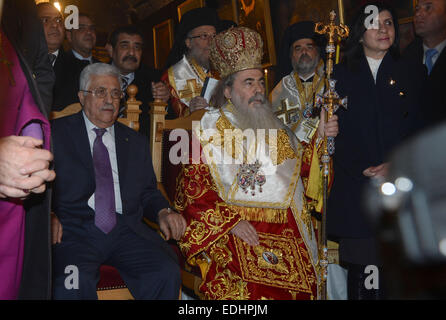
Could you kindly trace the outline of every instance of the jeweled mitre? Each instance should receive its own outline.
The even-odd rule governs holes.
[[[210,51],[210,60],[214,67],[220,74],[221,78],[224,78],[232,74],[242,70],[262,68],[263,42],[260,34],[246,27],[238,27],[234,28],[231,28],[217,35],[212,41]]]

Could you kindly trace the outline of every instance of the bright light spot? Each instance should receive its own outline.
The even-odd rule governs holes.
[[[411,180],[407,178],[403,177],[400,177],[395,180],[395,185],[398,190],[405,192],[409,192],[412,190],[413,186],[413,184]]]
[[[387,183],[382,184],[381,188],[381,192],[385,195],[389,196],[393,195],[396,191],[395,185],[389,182],[385,182]]]
[[[441,253],[445,256],[446,256],[446,238],[444,238],[440,241],[439,245],[439,249]]]
[[[53,4],[56,8],[57,10],[61,12],[61,6],[59,2],[54,2],[54,4]]]

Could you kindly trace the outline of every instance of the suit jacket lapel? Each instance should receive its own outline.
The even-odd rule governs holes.
[[[431,78],[435,77],[438,78],[443,71],[444,73],[446,61],[446,47],[445,47],[440,54],[434,66],[430,75]]]
[[[83,115],[81,110],[80,112],[74,115],[67,124],[67,129],[75,147],[78,155],[82,162],[88,170],[91,170],[91,175],[94,179],[94,172],[93,163],[90,145]]]
[[[115,137],[116,155],[118,168],[120,189],[121,189],[121,196],[123,199],[123,191],[128,190],[126,187],[126,182],[128,162],[129,156],[128,157],[129,147],[129,136],[128,136],[120,123],[116,122],[115,125]]]

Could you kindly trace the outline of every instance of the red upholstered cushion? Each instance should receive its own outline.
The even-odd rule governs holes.
[[[97,286],[97,290],[108,290],[112,289],[125,288],[126,286],[120,275],[116,268],[106,265],[102,265],[100,268],[100,278],[99,282]]]

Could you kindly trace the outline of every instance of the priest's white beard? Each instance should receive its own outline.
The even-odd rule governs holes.
[[[261,129],[285,129],[284,125],[273,112],[269,101],[262,95],[258,93],[256,94],[248,100],[248,105],[246,105],[241,101],[241,97],[233,91],[231,99],[234,106],[233,110],[234,116],[237,122],[236,127],[242,130],[250,129],[254,130]],[[258,101],[258,103],[251,106],[249,104],[253,101]]]

